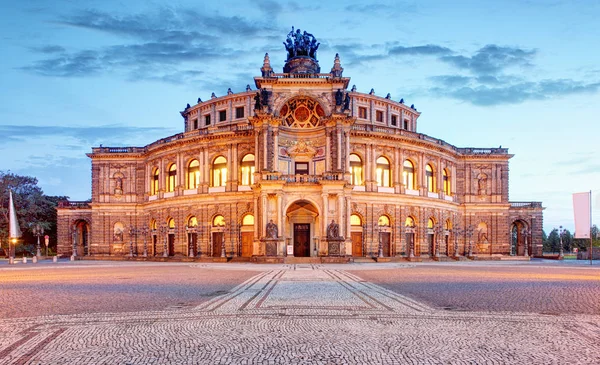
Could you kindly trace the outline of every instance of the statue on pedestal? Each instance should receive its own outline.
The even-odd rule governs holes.
[[[277,238],[278,236],[278,228],[276,224],[274,223],[272,219],[271,219],[269,223],[267,223],[266,228],[266,234],[267,238]]]
[[[338,239],[340,238],[339,233],[339,224],[335,223],[335,221],[333,218],[331,222],[328,226],[327,229],[327,238],[330,239]]]

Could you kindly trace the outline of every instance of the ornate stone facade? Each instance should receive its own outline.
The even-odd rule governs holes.
[[[314,256],[437,258],[526,256],[542,254],[542,206],[540,202],[510,202],[508,196],[510,154],[503,148],[459,148],[443,141],[417,132],[418,110],[390,98],[357,92],[355,87],[348,89],[350,78],[344,76],[338,54],[330,73],[312,73],[318,69],[314,36],[309,34],[312,48],[302,52],[294,50],[295,38],[288,36],[286,73],[274,73],[266,54],[260,76],[254,79],[257,90],[232,93],[187,107],[181,113],[184,119],[184,132],[162,139],[143,147],[96,147],[88,154],[92,162],[92,203],[64,202],[59,208],[59,254],[98,255],[225,257]],[[334,220],[336,226],[335,246],[327,236],[328,225]]]

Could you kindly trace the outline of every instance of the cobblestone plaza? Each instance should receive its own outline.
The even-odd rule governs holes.
[[[561,262],[536,262],[485,262],[354,264],[343,265],[285,264],[266,265],[246,264],[67,262],[7,266],[0,262],[0,305],[3,315],[0,325],[0,364],[399,364],[403,363],[462,364],[587,364],[600,363],[600,267]]]

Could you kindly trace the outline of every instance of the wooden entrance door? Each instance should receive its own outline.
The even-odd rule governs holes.
[[[382,252],[384,257],[389,257],[390,255],[390,232],[382,232],[381,234],[381,238]]]
[[[197,233],[190,233],[189,236],[189,240],[188,255],[189,253],[190,247],[193,255],[194,256],[198,255],[197,254]]]
[[[175,251],[174,247],[175,235],[173,234],[169,234],[168,237],[168,256],[174,256],[175,253],[173,252]]]
[[[242,257],[252,257],[253,239],[254,232],[242,232],[242,254],[241,252]]]
[[[294,224],[294,257],[310,257],[310,224]]]
[[[223,232],[213,232],[212,235],[212,256],[215,257],[220,257],[221,255],[223,240]]]
[[[157,238],[158,240],[157,235],[152,235],[151,255],[154,256],[156,256]]]
[[[363,255],[363,247],[362,236],[362,232],[351,232],[352,246],[352,255],[355,257],[362,257]]]

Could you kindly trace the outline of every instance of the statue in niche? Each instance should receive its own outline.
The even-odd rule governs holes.
[[[339,233],[339,224],[336,223],[334,219],[332,219],[331,223],[328,225],[327,230],[327,238],[330,239],[336,239],[340,238]]]
[[[344,110],[349,110],[350,108],[350,98],[349,93],[346,93],[344,101]]]
[[[482,173],[478,175],[478,195],[486,195],[487,193],[487,175],[486,175]]]
[[[123,184],[121,176],[116,178],[115,187],[115,194],[119,194],[122,193]]]
[[[271,219],[269,223],[267,223],[266,228],[266,232],[267,238],[277,238],[278,236],[278,228],[276,224],[274,223],[272,219]]]
[[[123,242],[123,231],[121,229],[117,228],[116,228],[114,232],[114,235],[113,240],[119,242]]]
[[[343,99],[343,94],[341,90],[339,89],[338,89],[335,95],[335,98],[336,106],[338,106],[342,105]]]
[[[255,103],[254,108],[256,110],[260,110],[261,108],[261,100],[259,92],[256,92],[256,96],[255,94],[254,99]]]

